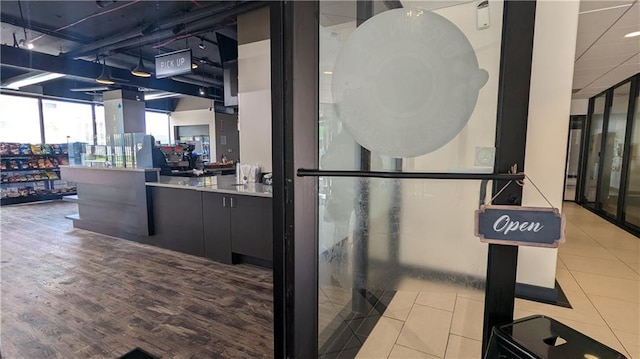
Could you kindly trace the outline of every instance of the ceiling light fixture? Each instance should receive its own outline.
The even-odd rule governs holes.
[[[635,32],[631,32],[624,35],[625,38],[630,38],[640,36],[640,31],[633,31]]]
[[[191,68],[193,69],[197,69],[199,67],[197,63],[196,62],[192,62]]]
[[[139,62],[137,66],[133,69],[131,70],[131,74],[138,77],[143,77],[147,78],[151,77],[151,73],[145,67],[143,63],[141,51],[141,49],[140,48],[139,55]]]
[[[66,76],[63,74],[48,72],[44,72],[46,73],[42,73],[34,75],[8,83],[6,86],[8,88],[17,90],[19,88],[52,80]]]
[[[206,48],[206,44],[205,46],[204,41],[202,38],[201,41],[199,45],[198,46],[201,50],[205,50]]]
[[[101,84],[112,85],[116,83],[111,79],[110,72],[109,68],[106,65],[106,60],[103,59],[103,65],[101,74],[96,80],[96,82]]]
[[[200,96],[204,96],[206,94],[205,89],[204,87],[200,87],[199,90],[199,94]]]
[[[333,72],[329,70],[330,71],[324,71],[323,74],[328,75],[332,75],[333,73]]]

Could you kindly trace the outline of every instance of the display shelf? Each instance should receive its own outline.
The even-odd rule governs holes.
[[[28,144],[0,142],[0,171],[2,175],[0,181],[2,197],[2,205],[22,203],[47,200],[60,199],[65,195],[76,192],[74,187],[69,187],[61,177],[59,165],[68,165],[68,144]],[[73,192],[67,192],[67,188],[73,190]]]
[[[10,181],[4,181],[0,182],[2,184],[22,184],[26,183],[45,182],[51,182],[58,181],[62,180],[60,178],[56,179],[50,179],[46,178],[48,179],[31,180],[17,181],[12,182]]]
[[[62,199],[68,195],[76,195],[76,192],[68,192],[64,193],[56,193],[35,195],[12,197],[5,197],[0,199],[0,205],[9,205],[41,201],[58,200]]]
[[[43,171],[47,171],[60,172],[60,169],[58,168],[34,168],[30,169],[3,169],[0,171],[5,172],[24,172]]]

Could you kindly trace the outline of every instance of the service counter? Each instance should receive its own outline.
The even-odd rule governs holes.
[[[158,169],[136,169],[66,166],[61,168],[63,179],[77,183],[77,199],[79,214],[67,217],[73,220],[74,227],[207,258],[227,264],[250,263],[271,268],[273,243],[272,230],[272,198],[271,187],[260,184],[235,184],[235,176],[185,177],[159,176]]]
[[[67,217],[73,220],[74,227],[122,238],[137,240],[142,237],[149,237],[153,232],[152,222],[149,215],[151,206],[150,195],[145,183],[158,180],[159,173],[158,169],[117,168],[73,166],[60,166],[62,179],[77,183],[77,192],[78,214]]]
[[[161,176],[158,181],[145,183],[151,190],[152,206],[152,215],[154,226],[154,245],[182,252],[205,257],[216,261],[229,264],[246,262],[271,268],[273,246],[272,227],[272,198],[271,187],[259,184],[237,185],[234,176],[198,177],[188,178]]]

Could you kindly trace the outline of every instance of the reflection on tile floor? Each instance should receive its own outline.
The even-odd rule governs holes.
[[[557,279],[572,305],[573,309],[516,299],[514,318],[538,314],[547,315],[591,337],[631,358],[640,358],[640,273],[638,269],[640,261],[640,240],[588,211],[572,203],[565,203],[563,210],[567,217],[567,241],[559,247]],[[466,288],[458,289],[434,283],[416,283],[413,279],[401,286],[374,326],[357,351],[356,358],[439,358],[476,359],[481,358],[481,348],[483,305],[483,292]],[[346,297],[338,296],[333,288],[336,302],[348,300],[351,292],[343,293]],[[356,354],[355,350],[341,354],[340,358],[349,358]],[[321,304],[321,313],[327,304],[328,300]],[[337,313],[343,308],[333,307]]]

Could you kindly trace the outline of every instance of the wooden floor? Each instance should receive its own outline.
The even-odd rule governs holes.
[[[136,347],[163,358],[267,358],[273,357],[272,271],[245,265],[227,266],[200,258],[72,228],[72,223],[63,216],[77,212],[77,205],[66,201],[20,206],[1,207],[1,357],[7,359],[42,358],[117,358]]]

